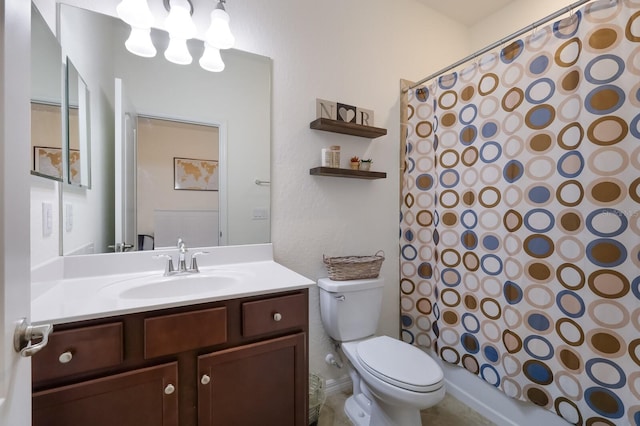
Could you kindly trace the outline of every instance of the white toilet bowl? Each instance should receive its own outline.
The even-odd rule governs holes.
[[[380,278],[339,281],[324,278],[319,280],[321,317],[326,332],[340,347],[348,360],[349,374],[353,383],[353,395],[345,402],[345,411],[353,423],[359,426],[421,426],[420,411],[439,403],[445,397],[444,375],[439,365],[428,355],[416,347],[402,341],[385,336],[374,337],[381,310],[384,280]]]
[[[418,348],[387,336],[381,336],[359,341],[342,343],[341,347],[353,370],[350,374],[354,383],[354,392],[345,405],[345,411],[353,423],[359,426],[421,426],[420,411],[439,403],[445,396],[444,376],[440,367],[432,358]]]

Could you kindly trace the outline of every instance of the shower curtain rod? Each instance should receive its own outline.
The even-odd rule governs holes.
[[[482,49],[431,75],[413,84],[407,88],[402,89],[405,93],[409,90],[421,85],[426,82],[471,60],[500,46],[509,41],[526,33],[534,30],[540,26],[568,12],[570,12],[584,4],[593,0],[580,0],[544,18],[539,20],[528,26],[492,44]]]

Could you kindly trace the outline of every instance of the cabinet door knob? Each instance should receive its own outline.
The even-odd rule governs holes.
[[[200,381],[201,383],[201,384],[205,385],[209,384],[211,380],[210,376],[209,376],[205,374],[205,375],[202,376]]]
[[[274,321],[278,322],[282,319],[282,315],[278,312],[276,312],[273,316]]]
[[[73,357],[73,355],[71,351],[66,351],[60,355],[58,359],[60,363],[65,364],[71,361]]]
[[[165,387],[164,392],[165,394],[169,395],[175,392],[175,386],[171,384],[169,384]]]

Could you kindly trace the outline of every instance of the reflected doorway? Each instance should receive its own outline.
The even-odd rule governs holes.
[[[219,223],[220,202],[219,191],[220,140],[218,127],[207,125],[150,117],[138,116],[137,121],[136,186],[136,225],[138,237],[138,250],[147,250],[165,247],[175,247],[178,238],[182,238],[189,247],[206,247],[219,245],[220,228]]]

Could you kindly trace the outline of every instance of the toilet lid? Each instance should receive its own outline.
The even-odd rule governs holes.
[[[443,384],[443,373],[439,365],[428,355],[416,347],[402,341],[385,336],[380,336],[360,342],[357,346],[357,353],[362,365],[369,372],[380,379],[399,387],[418,392],[429,392],[439,389]]]

